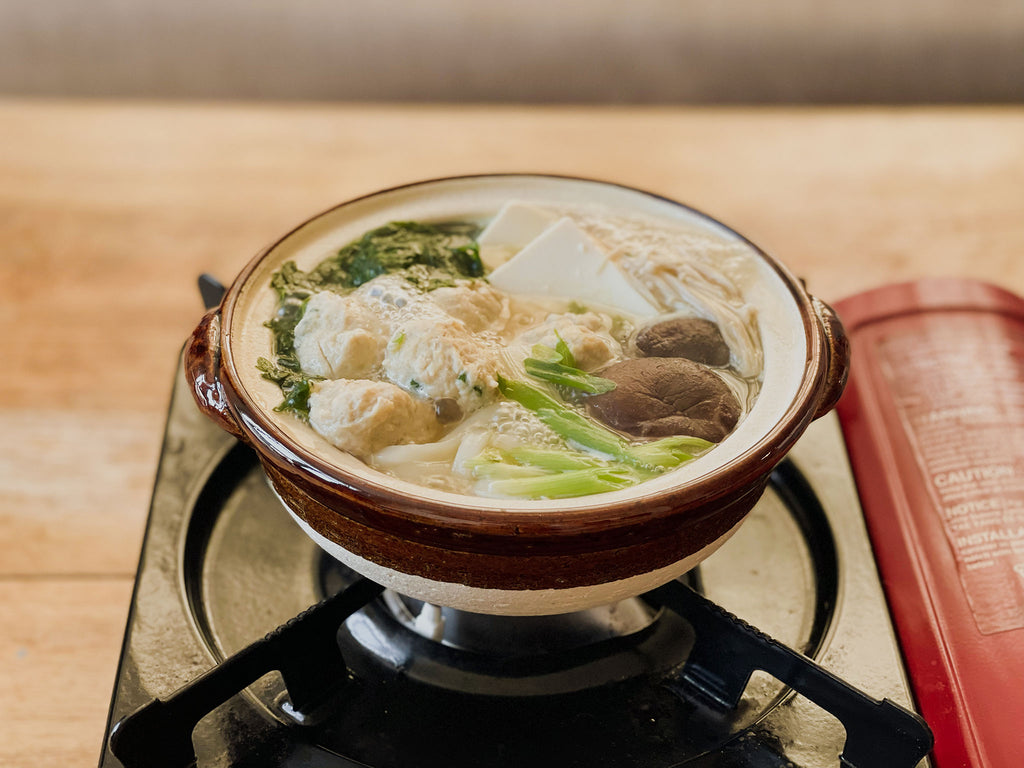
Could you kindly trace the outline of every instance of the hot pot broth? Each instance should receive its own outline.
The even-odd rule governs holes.
[[[744,245],[646,218],[621,216],[602,209],[527,205],[512,202],[488,220],[396,222],[371,230],[306,272],[287,262],[271,280],[278,297],[276,315],[267,322],[273,334],[273,355],[258,360],[259,372],[282,389],[278,410],[303,421],[334,446],[397,478],[444,491],[498,498],[567,498],[621,489],[665,473],[712,449],[736,426],[757,397],[763,360],[754,313],[730,276],[744,260]]]

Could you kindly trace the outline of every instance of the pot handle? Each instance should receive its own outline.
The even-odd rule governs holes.
[[[219,306],[206,313],[192,334],[185,348],[184,359],[185,375],[200,410],[225,430],[236,437],[244,440],[245,436],[229,406],[228,398],[220,378],[220,344],[221,314]]]
[[[816,297],[811,296],[811,304],[824,335],[827,359],[826,377],[820,400],[814,418],[818,418],[828,413],[835,407],[845,388],[850,370],[850,343],[841,321],[833,308]]]

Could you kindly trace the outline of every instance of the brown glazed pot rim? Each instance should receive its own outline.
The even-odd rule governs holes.
[[[619,184],[571,176],[505,173],[446,177],[392,187],[348,200],[317,214],[290,230],[249,262],[229,288],[221,304],[220,365],[218,376],[240,431],[261,457],[295,480],[322,502],[337,499],[337,513],[348,515],[353,503],[372,512],[357,512],[360,520],[384,531],[396,525],[415,538],[452,544],[465,535],[469,547],[480,537],[520,543],[583,536],[607,540],[607,534],[657,520],[653,528],[664,531],[670,519],[680,524],[694,515],[704,517],[715,500],[732,498],[752,485],[758,485],[787,452],[812,420],[832,407],[844,382],[845,362],[840,366],[843,383],[830,382],[828,367],[829,346],[814,299],[785,267],[742,235],[699,210],[663,196]],[[562,510],[557,500],[528,509],[503,509],[501,500],[455,497],[464,501],[412,496],[389,487],[388,476],[371,470],[365,474],[351,472],[296,444],[274,420],[268,417],[246,389],[236,367],[231,340],[236,303],[262,262],[291,236],[321,218],[353,204],[387,194],[453,182],[505,179],[546,179],[611,187],[668,203],[737,238],[770,267],[786,287],[802,320],[806,356],[804,375],[793,399],[773,427],[736,457],[679,486],[652,493],[640,492],[611,504],[597,494],[586,505]]]

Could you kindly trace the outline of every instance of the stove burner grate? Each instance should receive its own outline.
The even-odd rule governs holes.
[[[126,767],[183,768],[197,761],[191,737],[201,718],[270,671],[279,670],[289,695],[285,707],[297,722],[315,728],[338,715],[351,688],[362,683],[344,660],[338,638],[340,624],[380,595],[384,588],[365,579],[360,579],[229,658],[164,701],[156,699],[115,725],[110,738],[111,749]],[[690,652],[684,664],[661,681],[663,686],[694,701],[692,714],[703,704],[719,710],[735,708],[752,674],[759,669],[770,674],[838,718],[848,733],[842,763],[851,768],[913,768],[932,746],[931,733],[919,716],[887,700],[875,701],[802,656],[756,630],[676,580],[643,596],[644,601],[680,616],[693,629]],[[514,710],[523,708],[523,697],[491,697],[497,722],[517,721]],[[421,753],[421,765],[432,765],[454,750],[445,747],[440,754]],[[460,718],[449,718],[446,738],[457,738]],[[551,755],[564,738],[542,747],[542,752]],[[547,707],[543,705],[528,718],[536,721]],[[570,739],[576,751],[582,751],[578,739]],[[528,741],[534,741],[545,729],[538,729]],[[597,689],[598,699],[607,692]],[[563,735],[570,729],[555,729]],[[573,710],[566,706],[563,716]]]

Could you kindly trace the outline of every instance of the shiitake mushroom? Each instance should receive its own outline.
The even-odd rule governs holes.
[[[640,330],[635,339],[636,346],[646,357],[685,358],[710,366],[724,366],[729,363],[730,349],[723,338],[718,326],[712,321],[697,317],[675,317],[654,324]]]
[[[605,393],[587,397],[586,404],[591,414],[606,424],[628,434],[640,437],[658,437],[674,435],[690,435],[718,443],[733,430],[741,413],[741,407],[736,397],[723,380],[706,366],[683,357],[648,357],[625,360],[601,370],[600,376],[614,381],[617,387]]]
[[[455,398],[446,397],[434,400],[435,415],[439,423],[444,424],[451,424],[457,422],[463,418],[463,410],[459,403]]]

